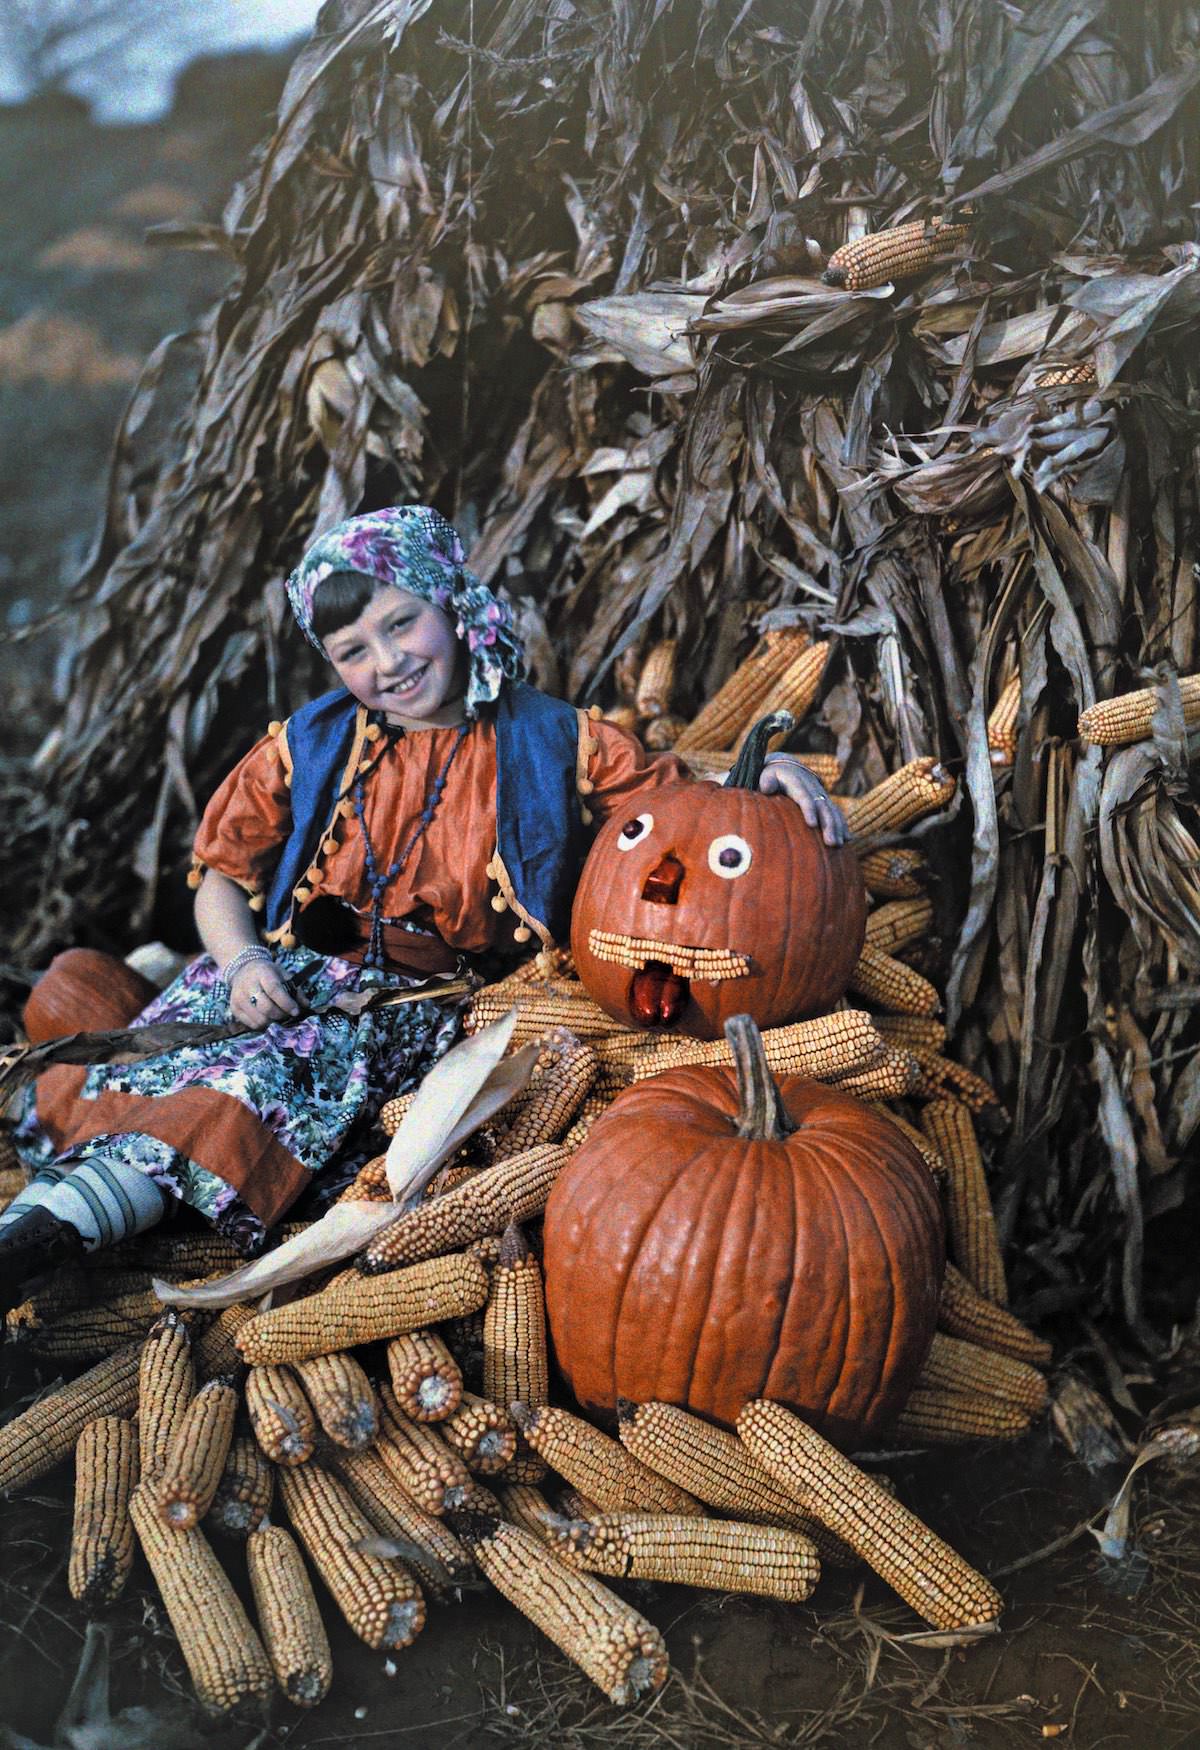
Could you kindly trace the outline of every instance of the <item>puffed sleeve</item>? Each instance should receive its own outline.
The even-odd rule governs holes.
[[[634,735],[603,719],[597,719],[588,726],[594,749],[589,758],[587,775],[593,788],[586,798],[588,808],[598,822],[606,820],[632,798],[646,791],[672,784],[695,781],[694,775],[682,760],[669,753],[649,754]]]
[[[254,746],[217,789],[204,812],[193,846],[192,886],[198,886],[205,868],[210,868],[234,880],[253,896],[265,891],[291,824],[286,745],[282,735],[268,733]]]

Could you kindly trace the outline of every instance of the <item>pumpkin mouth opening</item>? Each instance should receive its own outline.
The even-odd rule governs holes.
[[[652,937],[635,937],[620,933],[591,929],[587,946],[597,960],[623,966],[636,973],[652,966],[663,966],[680,980],[716,983],[750,975],[753,969],[750,956],[731,949],[683,945]]]
[[[650,1027],[669,1027],[678,1020],[688,1003],[690,992],[689,980],[676,974],[668,964],[657,960],[650,960],[631,978],[628,998],[630,1013],[641,1024]]]

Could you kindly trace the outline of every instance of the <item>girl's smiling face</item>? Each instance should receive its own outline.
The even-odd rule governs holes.
[[[467,650],[456,636],[453,623],[439,607],[410,592],[390,585],[378,587],[357,619],[324,637],[324,648],[342,684],[367,708],[382,712],[389,723],[443,726],[461,722],[467,673]]]

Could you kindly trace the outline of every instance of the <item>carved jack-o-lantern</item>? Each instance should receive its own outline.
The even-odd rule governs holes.
[[[720,1038],[724,1022],[734,1014],[749,1013],[760,1026],[772,1026],[827,1009],[843,995],[862,949],[866,913],[865,892],[856,854],[848,845],[829,847],[787,796],[762,794],[757,787],[769,738],[781,725],[771,716],[755,727],[724,787],[705,782],[665,787],[638,798],[636,814],[614,816],[600,831],[585,864],[574,903],[570,941],[576,969],[590,995],[605,1011],[628,1026],[659,1027],[704,1038]]]

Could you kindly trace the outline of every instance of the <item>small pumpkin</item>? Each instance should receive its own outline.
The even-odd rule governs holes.
[[[890,1425],[909,1395],[933,1339],[944,1266],[943,1218],[929,1169],[896,1125],[848,1094],[799,1077],[772,1078],[754,1022],[739,1016],[726,1024],[735,1070],[688,1067],[663,1072],[623,1091],[597,1120],[553,1188],[544,1218],[547,1308],[556,1359],[577,1400],[594,1414],[612,1413],[619,1399],[667,1401],[731,1426],[745,1403],[762,1396],[785,1402],[837,1444],[852,1444]]]
[[[157,994],[157,987],[119,958],[95,949],[73,948],[56,955],[33,989],[23,1011],[23,1026],[33,1045],[81,1031],[103,1031],[126,1027]]]
[[[639,813],[615,816],[602,827],[584,865],[572,912],[571,947],[578,974],[594,1001],[624,1026],[665,1028],[703,1038],[719,1038],[726,1019],[747,1012],[763,1027],[827,1010],[844,994],[862,949],[866,915],[865,890],[856,854],[849,845],[829,847],[787,796],[764,794],[757,788],[771,734],[791,725],[790,715],[777,712],[755,725],[723,787],[704,782],[666,786],[639,799]]]

